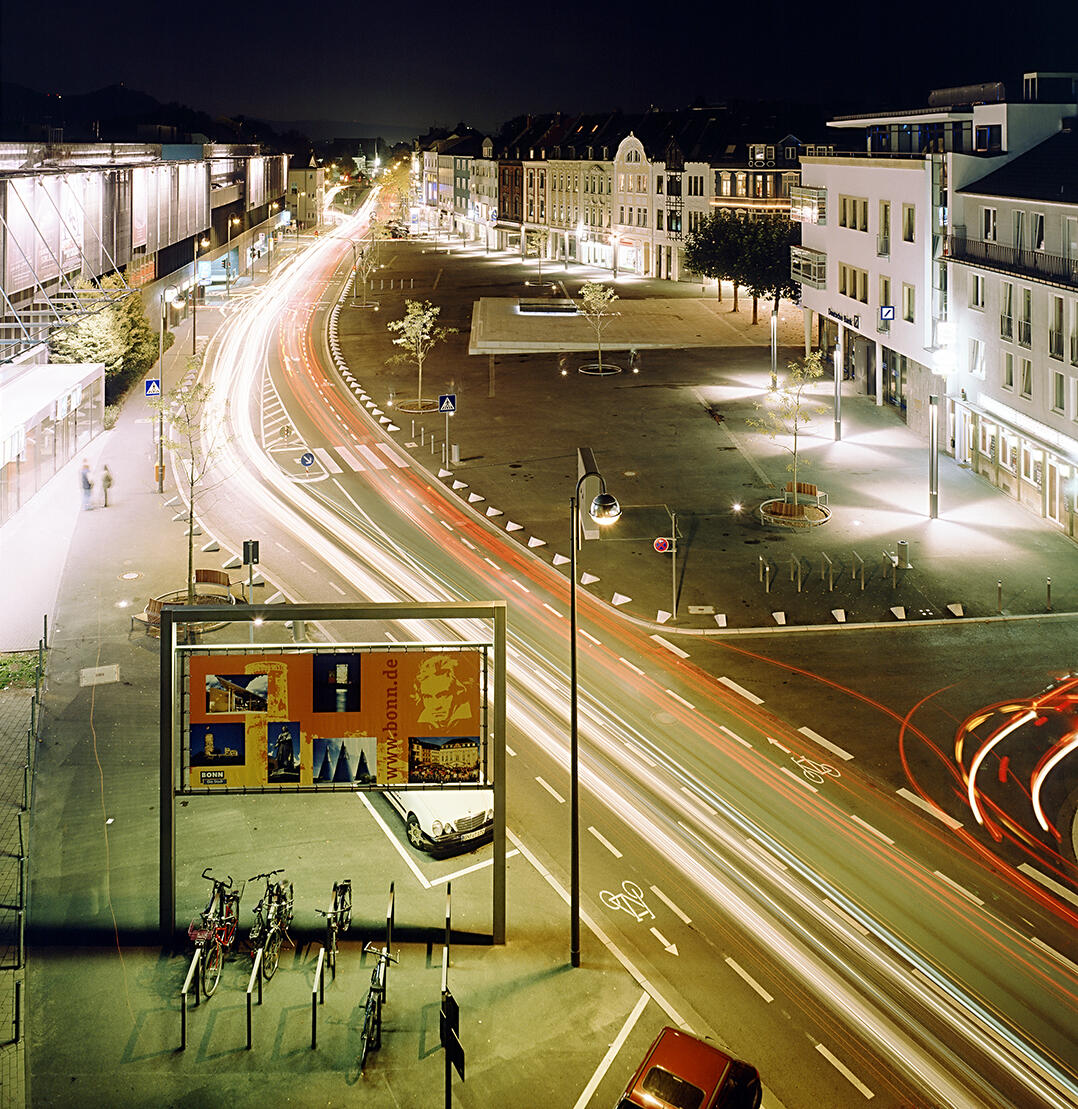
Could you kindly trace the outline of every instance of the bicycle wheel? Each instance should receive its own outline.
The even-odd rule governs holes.
[[[372,994],[368,994],[364,1017],[364,1021],[360,1044],[359,1067],[361,1074],[364,1069],[369,1053],[372,1048],[376,1030],[376,1016],[375,1012],[377,1003]]]
[[[350,884],[341,883],[338,888],[337,897],[337,906],[339,910],[338,921],[338,930],[345,933],[350,926],[352,903],[352,893]]]
[[[279,953],[282,937],[280,929],[274,926],[270,932],[265,945],[262,966],[263,977],[267,981],[272,978],[278,967],[279,959]]]
[[[218,939],[212,937],[204,947],[201,968],[201,977],[203,993],[208,998],[214,993],[219,982],[223,959],[222,945]]]
[[[222,942],[226,949],[231,948],[235,940],[238,926],[238,899],[229,898],[226,902],[223,919],[224,931]]]

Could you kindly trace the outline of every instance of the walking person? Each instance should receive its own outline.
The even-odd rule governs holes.
[[[82,507],[84,511],[88,511],[92,509],[91,498],[93,483],[90,476],[90,469],[88,461],[84,458],[80,472],[80,485],[82,492]]]
[[[101,481],[103,490],[103,507],[107,509],[109,501],[109,493],[110,489],[113,484],[113,477],[107,464],[104,464]]]

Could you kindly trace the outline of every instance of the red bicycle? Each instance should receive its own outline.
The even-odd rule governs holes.
[[[197,919],[191,922],[188,935],[197,948],[201,948],[201,985],[206,998],[210,997],[217,988],[225,955],[233,946],[236,936],[238,924],[238,908],[243,889],[233,890],[233,881],[229,875],[224,881],[213,878],[211,868],[206,868],[201,876],[212,883],[212,892],[208,904]]]

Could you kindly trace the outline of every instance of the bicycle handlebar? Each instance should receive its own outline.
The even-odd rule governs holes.
[[[258,874],[252,877],[248,880],[253,882],[264,878],[271,881],[273,877],[278,874],[283,873],[285,868],[279,868],[266,873]]]
[[[373,943],[368,941],[363,948],[363,953],[377,953],[380,959],[385,959],[393,963],[399,963],[399,951],[397,957],[393,956],[390,952],[388,948],[378,948]]]
[[[212,876],[212,868],[205,868],[202,873],[202,877],[213,882],[215,886],[219,886],[225,889],[231,889],[233,884],[231,876],[226,876],[226,880],[221,880],[217,879]]]

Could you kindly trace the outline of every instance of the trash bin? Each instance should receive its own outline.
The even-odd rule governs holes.
[[[897,543],[897,550],[898,568],[905,569],[910,569],[911,565],[909,561],[909,541],[900,539]]]

